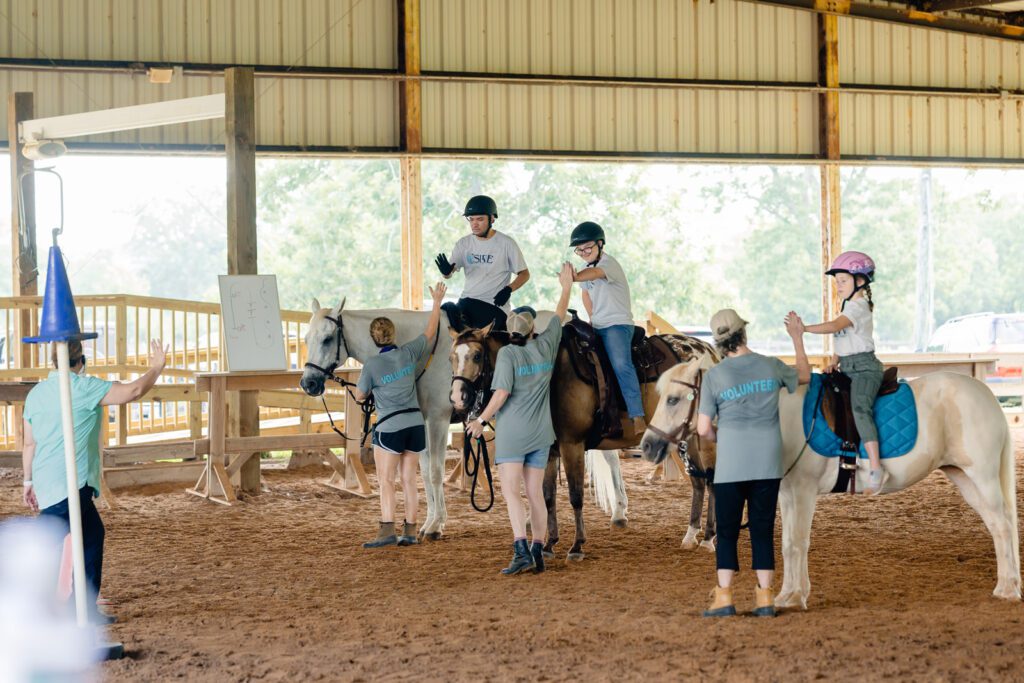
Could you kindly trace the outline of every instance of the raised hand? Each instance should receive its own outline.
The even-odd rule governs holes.
[[[790,311],[785,317],[784,321],[787,331],[791,337],[796,337],[805,333],[805,326],[799,315],[795,311]]]
[[[443,276],[447,278],[454,272],[455,267],[448,259],[447,255],[443,253],[439,253],[435,258],[435,264]]]
[[[163,368],[166,364],[166,357],[169,347],[163,346],[160,339],[152,339],[150,343],[149,362],[149,366]]]
[[[570,262],[564,262],[558,277],[560,283],[564,290],[572,287],[571,286],[575,280],[576,271]]]
[[[427,287],[432,298],[435,308],[439,307],[445,296],[447,291],[446,285],[442,282],[438,282],[432,287]]]

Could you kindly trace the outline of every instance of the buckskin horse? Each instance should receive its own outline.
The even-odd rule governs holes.
[[[548,516],[548,537],[544,552],[551,556],[559,539],[556,509],[556,487],[559,462],[563,465],[575,522],[575,539],[567,555],[570,560],[584,559],[583,547],[586,537],[582,508],[584,495],[585,461],[584,454],[589,439],[591,449],[603,450],[617,488],[622,487],[616,450],[637,446],[642,435],[635,434],[627,427],[620,438],[602,440],[594,444],[593,432],[599,406],[598,387],[581,374],[564,337],[557,356],[551,384],[551,408],[556,441],[552,446],[544,480],[544,493]],[[452,340],[451,354],[451,401],[457,415],[476,414],[485,405],[498,350],[508,343],[508,335],[497,332],[491,335],[489,326],[482,329],[449,330]],[[650,369],[653,374],[663,371],[678,362],[709,354],[717,359],[714,349],[702,341],[681,335],[657,335],[668,351],[661,362]],[[703,443],[699,452],[695,434],[687,443],[689,456],[698,471],[706,471],[714,466],[714,444]],[[643,382],[641,387],[647,418],[652,417],[657,400],[652,382]],[[612,522],[617,526],[625,526],[624,496],[617,496],[619,500]],[[713,537],[713,504],[709,497],[709,522],[706,542],[710,545]],[[550,313],[541,313],[536,321],[539,330],[550,320]],[[705,479],[691,476],[695,491],[705,487]],[[700,525],[701,503],[696,502],[696,524]],[[602,468],[594,467],[592,476],[599,476]]]
[[[1013,444],[1007,421],[995,397],[983,383],[969,376],[940,371],[910,381],[919,427],[916,442],[905,455],[884,459],[888,478],[881,492],[888,493],[906,489],[939,468],[959,489],[967,503],[981,516],[994,540],[998,579],[993,596],[1016,601],[1022,597]],[[812,520],[818,495],[831,492],[839,474],[839,458],[822,456],[807,445],[804,433],[803,409],[808,386],[802,386],[793,394],[783,391],[778,402],[783,443],[783,477],[779,498],[782,517],[784,576],[782,588],[775,601],[778,607],[806,607],[811,588],[807,562]],[[700,398],[688,387],[699,383],[700,376],[710,365],[707,359],[697,358],[668,370],[660,384],[660,401],[651,422],[659,431],[686,434],[696,430],[695,404]],[[665,439],[648,430],[642,443],[645,457],[656,462],[664,458]],[[868,477],[864,468],[857,468],[857,484],[862,491]]]

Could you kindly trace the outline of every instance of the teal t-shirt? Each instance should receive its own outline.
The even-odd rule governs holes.
[[[426,335],[421,335],[411,342],[368,359],[362,369],[357,385],[359,390],[365,394],[373,393],[378,421],[396,411],[413,408],[416,412],[398,414],[381,423],[377,431],[384,433],[392,433],[405,428],[424,425],[422,414],[419,409],[416,387],[417,366],[427,354],[428,348]]]
[[[49,376],[30,391],[26,399],[24,417],[30,423],[36,446],[31,475],[37,500],[41,510],[68,499],[58,373],[53,370]],[[70,377],[78,486],[90,485],[98,494],[99,489],[101,461],[99,441],[102,413],[101,402],[108,392],[112,383],[95,377],[71,373]]]
[[[798,387],[798,372],[776,358],[751,353],[726,358],[706,373],[701,389],[699,412],[703,415],[718,418],[717,455],[714,483],[723,483],[782,478],[782,466],[782,440],[779,419],[778,400],[779,392],[784,386],[791,393]]]
[[[495,457],[514,457],[549,448],[555,439],[550,410],[550,383],[562,333],[561,321],[553,316],[544,332],[522,346],[510,345],[499,349],[491,386],[492,390],[504,389],[510,392],[510,396],[496,415],[495,436],[496,442]]]

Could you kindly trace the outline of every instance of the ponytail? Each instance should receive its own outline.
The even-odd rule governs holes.
[[[874,311],[874,307],[870,285],[864,285],[863,290],[868,301],[869,306],[869,310]]]

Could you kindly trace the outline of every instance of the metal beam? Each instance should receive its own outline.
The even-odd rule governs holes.
[[[848,3],[848,11],[822,6],[835,4],[814,0],[739,0],[746,2],[819,12],[819,13],[848,15],[853,17],[941,30],[1005,39],[1017,42],[1024,40],[1024,27],[1002,23],[989,22],[927,12],[908,7],[904,8],[890,5],[863,3]]]
[[[943,12],[967,10],[999,4],[1007,0],[935,0],[922,3],[925,10],[932,12]]]
[[[227,273],[232,274],[257,274],[257,256],[255,139],[256,141],[254,75],[253,70],[245,67],[227,69],[225,73],[225,94],[220,96],[225,108],[225,149],[227,160]],[[240,391],[236,400],[231,401],[229,415],[231,431],[242,437],[259,436],[259,418],[258,391]],[[247,459],[238,474],[240,490],[255,495],[260,493],[260,457]]]

